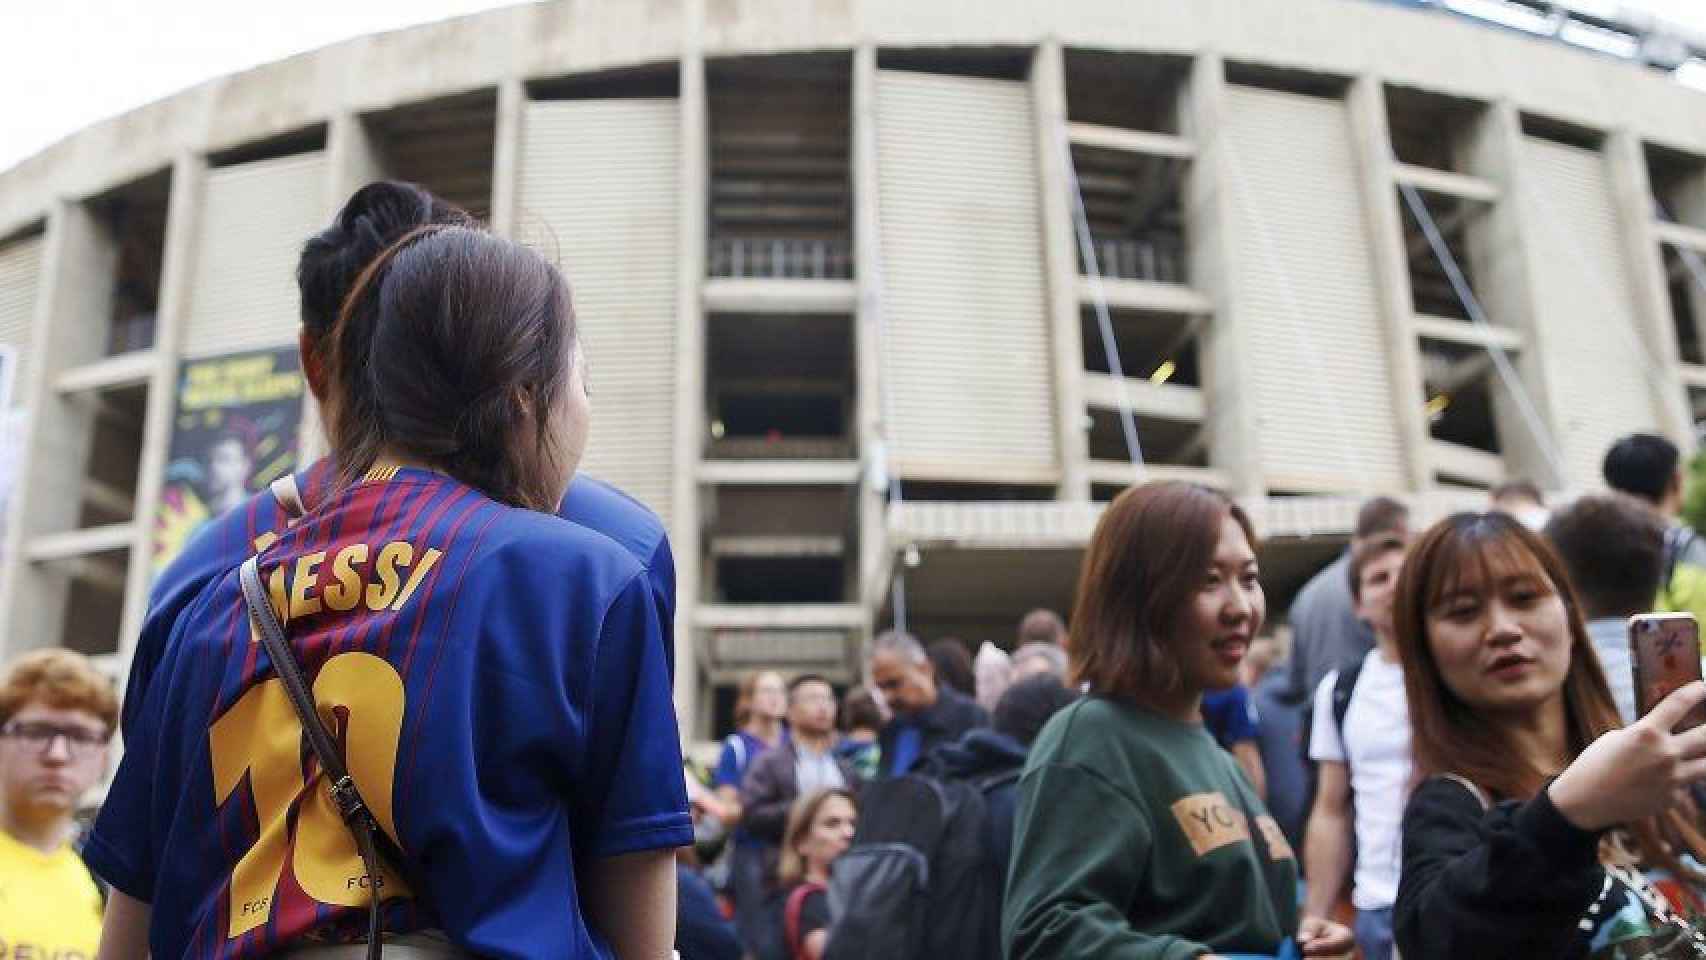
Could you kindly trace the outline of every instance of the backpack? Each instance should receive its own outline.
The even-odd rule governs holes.
[[[853,844],[832,866],[828,893],[833,924],[823,960],[982,960],[1000,955],[999,924],[1003,881],[986,858],[985,783],[941,780],[924,774],[910,774],[867,784],[860,796],[860,816]]]

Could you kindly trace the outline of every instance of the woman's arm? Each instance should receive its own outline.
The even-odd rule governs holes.
[[[717,813],[718,819],[730,830],[739,825],[743,814],[738,788],[731,785],[723,785],[715,788],[713,794],[721,804],[721,808]]]
[[[668,960],[671,956],[676,925],[676,883],[674,850],[662,849],[627,854],[596,860],[590,866],[590,881],[584,889],[584,909],[588,924],[608,941],[619,960]]]
[[[101,937],[95,960],[144,960],[148,955],[148,933],[151,909],[149,904],[135,899],[112,887],[105,909]]]
[[[1404,956],[1453,958],[1459,960],[1521,956],[1568,957],[1579,953],[1577,923],[1601,891],[1604,875],[1597,861],[1597,835],[1573,827],[1558,811],[1545,790],[1525,804],[1506,803],[1489,810],[1462,784],[1437,777],[1417,787],[1404,816],[1402,872],[1394,915],[1396,940]]]

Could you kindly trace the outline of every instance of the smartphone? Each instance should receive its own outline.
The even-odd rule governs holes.
[[[1699,643],[1699,626],[1691,613],[1652,613],[1633,616],[1629,623],[1631,657],[1638,714],[1643,716],[1673,691],[1690,682],[1702,679],[1702,664]],[[1706,723],[1706,703],[1688,712],[1675,729],[1681,731]]]

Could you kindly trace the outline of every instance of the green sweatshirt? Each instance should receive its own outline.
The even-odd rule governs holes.
[[[1199,724],[1184,724],[1104,698],[1088,697],[1058,713],[1045,727],[1032,749],[1021,781],[1002,921],[1003,942],[1008,960],[1097,957],[1127,960],[1178,960],[1210,952],[1274,954],[1297,927],[1297,863],[1283,835],[1234,761]]]

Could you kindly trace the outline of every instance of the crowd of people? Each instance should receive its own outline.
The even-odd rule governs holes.
[[[1634,683],[1627,623],[1650,610],[1706,614],[1706,541],[1676,518],[1684,496],[1680,450],[1660,436],[1630,435],[1605,454],[1606,488],[1548,509],[1538,488],[1518,481],[1493,490],[1486,508],[1416,529],[1404,504],[1382,496],[1362,505],[1349,547],[1296,594],[1282,628],[1270,625],[1253,527],[1240,506],[1216,490],[1170,481],[1132,487],[1108,505],[1087,547],[1070,616],[1035,609],[1004,645],[886,631],[872,638],[852,689],[815,674],[754,673],[740,684],[733,725],[707,770],[683,758],[672,702],[673,559],[656,516],[576,469],[592,415],[568,283],[555,266],[412,185],[384,181],[361,189],[300,257],[302,367],[333,452],[214,519],[157,582],[122,698],[86,657],[61,649],[27,653],[0,675],[0,957],[460,956],[797,960],[1111,957],[1638,958],[1706,957],[1706,729],[1682,723],[1706,698],[1698,681],[1647,704]],[[96,820],[80,828],[78,803],[105,776],[117,732],[126,747]]]

